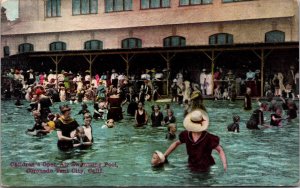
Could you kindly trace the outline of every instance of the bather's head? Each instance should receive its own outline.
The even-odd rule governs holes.
[[[163,153],[159,151],[155,151],[152,155],[151,164],[153,167],[157,167],[162,165],[165,161],[165,157]]]

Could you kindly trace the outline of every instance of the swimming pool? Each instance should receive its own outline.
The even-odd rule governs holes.
[[[184,145],[179,146],[169,157],[169,163],[161,169],[152,169],[150,162],[153,150],[159,150],[164,152],[172,142],[165,139],[166,129],[159,129],[149,126],[144,129],[134,129],[133,124],[133,118],[125,115],[125,119],[118,123],[115,129],[101,129],[104,121],[93,121],[94,146],[90,149],[83,151],[77,150],[67,153],[59,152],[56,145],[57,139],[56,132],[42,138],[32,137],[24,133],[27,128],[31,128],[33,124],[33,118],[26,110],[28,104],[26,102],[23,108],[16,108],[13,101],[2,101],[1,106],[1,137],[2,141],[1,150],[2,165],[1,163],[2,185],[13,186],[131,186],[135,185],[142,186],[246,186],[289,186],[296,185],[299,180],[299,118],[283,127],[256,131],[246,130],[245,122],[250,118],[250,112],[242,111],[242,100],[231,103],[227,101],[205,101],[210,119],[210,126],[208,130],[212,133],[218,135],[227,157],[228,169],[225,174],[222,165],[216,150],[212,152],[216,162],[208,174],[192,174],[187,167],[187,157]],[[240,133],[227,133],[227,126],[232,120],[232,114],[238,114],[241,118]],[[171,104],[178,123],[177,138],[179,132],[184,129],[181,123],[183,118],[183,110],[178,104]],[[83,121],[82,116],[75,115],[80,109],[80,105],[72,104],[72,115],[81,125]],[[52,111],[57,113],[59,102],[53,106]],[[150,103],[145,106],[149,115],[150,112]],[[269,112],[264,116],[270,119]],[[91,103],[88,110],[93,111]],[[58,167],[61,171],[57,172]]]

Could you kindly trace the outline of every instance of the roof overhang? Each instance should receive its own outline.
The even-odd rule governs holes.
[[[299,42],[285,42],[281,43],[249,43],[226,45],[207,45],[195,46],[173,47],[157,47],[145,48],[123,49],[115,49],[93,50],[77,50],[55,51],[42,51],[30,52],[12,55],[7,58],[13,58],[22,56],[29,57],[42,57],[65,56],[73,56],[96,55],[109,55],[132,54],[143,54],[166,53],[185,53],[200,52],[223,51],[236,51],[259,50],[292,49],[299,49]]]

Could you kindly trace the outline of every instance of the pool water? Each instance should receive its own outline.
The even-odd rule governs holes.
[[[250,116],[251,112],[242,110],[242,101],[231,102],[227,101],[204,101],[211,121],[208,131],[220,137],[220,142],[226,154],[229,169],[225,173],[217,151],[212,151],[216,164],[211,169],[209,173],[197,174],[190,172],[187,166],[187,156],[184,144],[180,146],[168,157],[170,163],[159,169],[153,169],[150,164],[153,151],[158,150],[164,152],[172,142],[165,139],[167,129],[153,128],[149,125],[144,129],[137,129],[133,127],[133,118],[125,115],[123,120],[117,123],[116,128],[110,129],[102,129],[103,121],[92,121],[94,140],[94,144],[90,150],[76,150],[69,152],[61,152],[56,147],[57,137],[56,132],[41,138],[26,135],[25,130],[33,126],[33,118],[27,110],[28,103],[24,102],[24,107],[16,108],[13,101],[2,101],[1,106],[1,160],[1,177],[2,185],[13,186],[295,186],[299,181],[299,122],[298,118],[282,127],[262,130],[248,130],[245,125]],[[238,114],[241,118],[240,133],[231,133],[227,131],[227,125],[232,122],[232,114]],[[178,123],[177,139],[179,133],[185,129],[182,124],[183,116],[183,110],[178,104],[171,104]],[[81,115],[76,115],[80,109],[80,104],[72,104],[72,116],[82,125],[83,120]],[[52,112],[58,112],[59,102],[52,107]],[[16,166],[16,164],[26,163],[32,167]],[[146,108],[149,115],[150,111],[151,104],[147,103]],[[267,122],[270,118],[270,113],[266,113]],[[40,169],[33,174],[31,169]],[[58,167],[64,171],[55,172]],[[91,103],[88,110],[93,111]],[[64,168],[61,163],[69,166]],[[82,168],[75,166],[83,164]],[[258,106],[253,104],[254,109]],[[160,102],[160,106],[165,105]],[[126,110],[126,105],[122,110]]]

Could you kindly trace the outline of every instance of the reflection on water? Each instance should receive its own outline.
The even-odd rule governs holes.
[[[34,137],[24,134],[25,130],[32,127],[33,119],[26,109],[26,105],[22,108],[15,108],[12,101],[2,101],[1,127],[2,143],[1,147],[2,167],[2,183],[6,185],[39,186],[51,185],[60,186],[66,185],[73,186],[123,186],[142,185],[154,186],[158,185],[181,186],[280,186],[295,185],[299,179],[299,118],[281,128],[276,128],[252,131],[246,129],[245,123],[250,117],[250,112],[242,111],[242,101],[231,103],[227,101],[205,101],[210,119],[209,131],[219,136],[228,160],[228,169],[225,174],[218,154],[214,151],[213,156],[217,164],[212,166],[210,172],[201,174],[191,173],[187,166],[187,157],[184,144],[169,156],[169,163],[162,168],[152,169],[150,162],[153,151],[159,150],[164,152],[173,141],[165,140],[166,129],[147,127],[143,129],[137,129],[133,127],[134,122],[133,118],[127,116],[113,129],[101,129],[104,121],[93,121],[94,146],[86,151],[76,150],[68,152],[61,152],[56,147],[57,137],[55,132],[42,138]],[[55,171],[52,173],[26,173],[27,167],[11,167],[11,162],[33,162],[41,165],[38,169],[48,169]],[[238,114],[241,118],[240,133],[227,133],[227,125],[232,122],[232,114]],[[170,106],[174,109],[178,124],[177,139],[179,132],[184,130],[182,124],[183,112],[181,107],[175,104]],[[79,163],[88,165],[97,164],[101,167],[78,167],[70,165]],[[61,166],[47,167],[47,164],[69,164],[69,166],[61,169]],[[73,115],[80,110],[80,105],[73,105]],[[77,121],[82,125],[83,121],[81,116],[74,115]],[[68,170],[69,173],[55,172],[58,167],[62,170]],[[146,109],[149,115],[151,111],[151,104],[147,104]],[[57,112],[59,104],[55,104],[52,111]],[[267,121],[270,121],[270,112],[265,114]],[[91,104],[88,110],[93,111]]]

